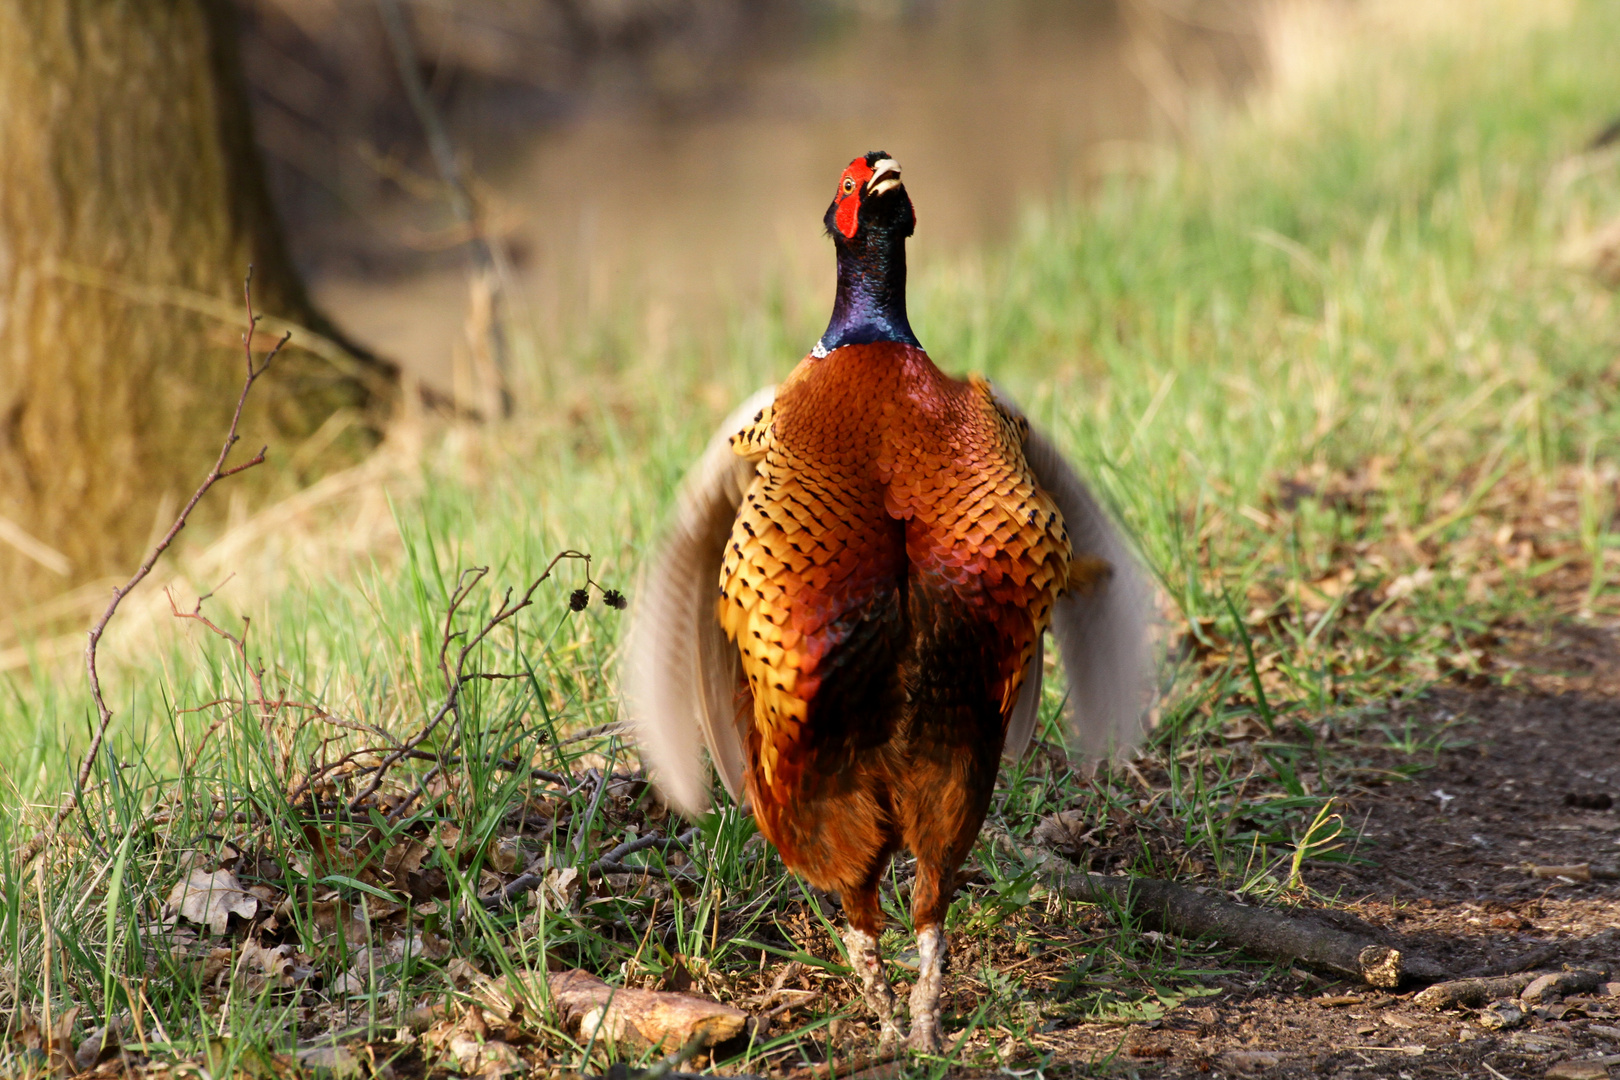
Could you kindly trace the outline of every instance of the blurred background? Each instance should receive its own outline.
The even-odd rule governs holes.
[[[261,333],[248,350],[260,358],[286,332],[293,340],[243,415],[243,444],[273,446],[276,464],[249,483],[228,515],[210,499],[197,520],[208,531],[367,457],[408,414],[488,421],[598,408],[607,393],[631,413],[658,402],[633,388],[666,373],[726,370],[739,321],[769,311],[771,370],[779,375],[811,345],[830,304],[834,272],[820,220],[842,165],[871,148],[897,156],[921,218],[911,263],[921,273],[1007,241],[1025,211],[1085,192],[1106,175],[1149,171],[1267,74],[1276,6],[1241,0],[356,0],[189,0],[150,8],[79,0],[0,3],[0,363],[0,596],[16,609],[76,588],[97,596],[160,538],[216,451],[241,382],[242,277],[251,263]],[[712,384],[683,392],[717,408],[736,388]]]
[[[421,78],[465,167],[509,292],[510,315],[552,349],[633,297],[652,333],[701,332],[723,305],[758,301],[761,282],[785,279],[831,297],[831,259],[819,222],[842,164],[867,149],[886,149],[900,159],[921,220],[912,258],[921,260],[1004,237],[1027,203],[1065,194],[1153,154],[1152,146],[1186,131],[1198,108],[1238,96],[1265,67],[1256,3],[1240,0],[526,0],[403,2]],[[351,336],[449,394],[468,313],[466,233],[445,195],[376,0],[237,0],[256,129],[293,252],[318,302]]]

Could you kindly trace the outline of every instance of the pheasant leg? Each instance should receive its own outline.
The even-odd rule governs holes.
[[[912,1050],[924,1053],[939,1053],[941,1046],[940,1003],[945,962],[948,955],[948,948],[942,928],[937,924],[919,928],[917,935],[919,954],[919,971],[910,996],[911,1031],[908,1044]]]
[[[878,1019],[880,1027],[879,1054],[889,1053],[896,1049],[902,1034],[895,1016],[896,996],[887,979],[876,935],[852,926],[845,931],[844,940],[850,961],[860,981],[863,999]]]

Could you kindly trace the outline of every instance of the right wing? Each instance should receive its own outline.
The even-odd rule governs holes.
[[[682,483],[672,524],[638,585],[623,650],[623,687],[626,705],[647,762],[669,802],[688,816],[708,809],[710,783],[698,749],[704,743],[727,791],[740,802],[743,787],[744,751],[737,713],[741,657],[720,626],[716,612],[722,561],[738,509],[756,472],[753,463],[735,453],[729,440],[774,400],[774,386],[758,391],[728,416]]]

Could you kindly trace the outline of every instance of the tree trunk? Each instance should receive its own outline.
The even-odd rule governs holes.
[[[194,487],[217,451],[243,378],[241,284],[252,263],[255,307],[267,317],[258,344],[268,348],[278,320],[301,327],[250,404],[243,442],[250,452],[265,442],[284,453],[342,410],[358,410],[371,432],[394,395],[395,369],[345,347],[314,312],[285,250],[255,149],[229,9],[224,0],[0,0],[0,613],[90,579],[132,568],[154,528],[155,515]]]

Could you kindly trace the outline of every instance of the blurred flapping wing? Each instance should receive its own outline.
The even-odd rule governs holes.
[[[754,476],[755,466],[732,451],[729,439],[774,399],[774,386],[755,393],[727,417],[681,485],[672,522],[645,569],[633,603],[622,663],[625,704],[654,778],[671,804],[689,816],[705,811],[709,801],[709,782],[699,749],[704,744],[727,791],[740,802],[743,783],[744,753],[738,721],[739,654],[722,630],[716,614],[722,560],[739,507]]]
[[[1025,458],[1038,484],[1057,504],[1066,524],[1074,556],[1101,559],[1109,565],[1112,573],[1089,587],[1065,592],[1055,603],[1050,632],[1060,652],[1069,683],[1068,715],[1075,753],[1088,760],[1112,757],[1128,752],[1143,736],[1146,695],[1152,668],[1149,638],[1151,591],[1145,571],[1121,532],[1048,437],[1031,425],[1024,443]],[[1009,724],[1004,753],[1010,760],[1022,755],[1035,727],[1040,681],[1026,677],[1025,686]],[[998,400],[1007,410],[1022,416],[1017,405],[998,392]],[[1025,703],[1032,686],[1036,700]],[[1040,665],[1039,649],[1033,664]]]

